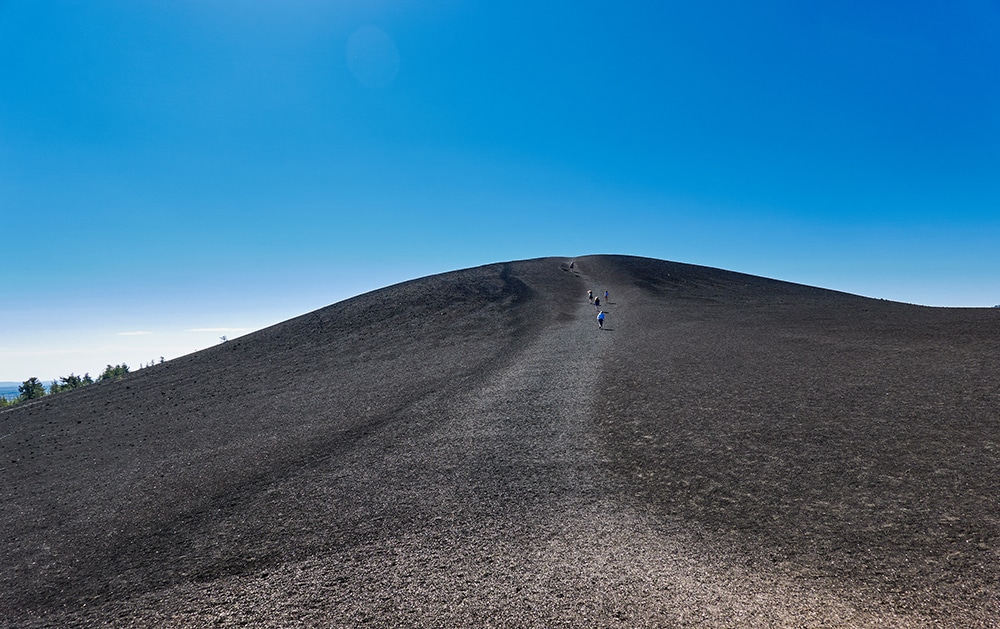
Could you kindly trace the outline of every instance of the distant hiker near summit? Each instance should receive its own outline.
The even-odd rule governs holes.
[[[588,290],[588,301],[592,303],[594,298],[592,290]]]

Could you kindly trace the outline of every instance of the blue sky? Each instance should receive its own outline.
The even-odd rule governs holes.
[[[245,1],[0,0],[0,261],[0,380],[43,379],[174,357],[393,282],[480,264],[539,256],[625,253],[707,265],[871,296],[928,305],[984,307],[1000,303],[1000,7],[996,0],[877,2],[561,2]]]

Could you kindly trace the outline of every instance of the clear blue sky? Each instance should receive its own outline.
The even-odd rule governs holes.
[[[471,2],[236,0],[2,0],[0,4],[0,259],[0,381],[100,371],[105,364],[168,359],[396,281],[492,262],[541,256],[626,253],[712,266],[881,298],[931,305],[991,306],[1000,302],[1000,2],[993,0],[850,2],[841,1]]]

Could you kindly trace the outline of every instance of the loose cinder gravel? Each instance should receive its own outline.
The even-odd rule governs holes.
[[[435,276],[375,291],[174,361],[0,413],[0,507],[0,627],[418,626],[769,627],[993,627],[1000,616],[998,600],[998,312],[984,309],[934,309],[874,300],[706,268],[621,255],[510,262]],[[611,292],[606,330],[600,331],[586,289]]]

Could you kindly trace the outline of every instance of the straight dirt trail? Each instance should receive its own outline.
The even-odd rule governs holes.
[[[634,498],[627,479],[606,473],[609,462],[597,431],[602,421],[598,397],[602,367],[617,355],[616,339],[632,332],[632,309],[644,307],[640,291],[624,286],[611,286],[605,277],[580,273],[582,284],[612,291],[605,331],[596,326],[596,310],[581,293],[574,319],[550,326],[501,373],[496,374],[451,412],[437,449],[445,465],[454,465],[462,488],[450,501],[455,510],[448,516],[454,537],[448,540],[448,547],[475,548],[490,539],[486,556],[506,558],[499,568],[506,587],[483,592],[456,620],[515,613],[540,624],[573,618],[602,625],[612,625],[733,626],[920,626],[919,619],[863,612],[825,589],[755,572],[742,557],[727,555],[726,548],[707,548],[702,534],[696,542],[689,523],[665,521],[646,512],[640,500]],[[474,553],[459,570],[475,574],[483,559],[482,553]],[[442,608],[454,609],[455,600],[442,590]],[[551,596],[554,591],[577,593],[576,597]]]

